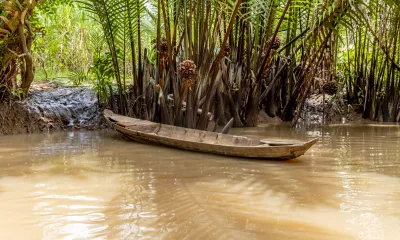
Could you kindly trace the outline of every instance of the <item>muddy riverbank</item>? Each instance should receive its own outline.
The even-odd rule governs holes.
[[[105,126],[96,94],[90,88],[84,87],[69,87],[48,84],[44,85],[37,85],[32,88],[27,99],[21,101],[17,101],[0,103],[0,134],[5,134],[30,133],[61,130],[64,129],[88,129],[88,130],[105,128]]]
[[[0,135],[16,134],[21,133],[33,133],[62,130],[67,129],[83,129],[90,130],[106,128],[106,125],[102,116],[102,111],[95,92],[87,87],[78,87],[62,86],[47,83],[45,84],[37,84],[33,86],[26,100],[0,103]],[[314,125],[319,125],[333,123],[370,123],[371,121],[364,120],[354,107],[338,103],[337,99],[331,96],[326,96],[324,104],[322,95],[311,95],[306,101],[299,122],[298,127]],[[277,117],[271,118],[262,110],[259,115],[259,124],[280,124],[282,121]]]
[[[300,117],[298,126],[316,126],[314,125],[333,124],[348,123],[363,124],[376,123],[376,122],[362,118],[362,106],[353,105],[349,105],[344,102],[340,96],[329,95],[325,95],[325,97],[321,94],[313,94],[307,98],[304,104]]]

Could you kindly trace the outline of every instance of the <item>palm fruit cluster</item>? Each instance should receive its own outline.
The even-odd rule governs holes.
[[[229,56],[231,53],[231,48],[229,44],[226,44],[224,48],[224,54],[225,56]]]
[[[279,37],[275,37],[274,41],[273,42],[272,38],[266,42],[266,43],[264,47],[262,52],[261,57],[264,58],[266,57],[267,51],[270,45],[272,44],[271,49],[274,50],[280,49],[279,48],[281,43],[281,39],[280,41]]]
[[[195,63],[191,60],[183,60],[179,65],[178,69],[180,74],[183,79],[188,80],[193,80],[193,78],[196,74],[196,67]]]
[[[338,89],[337,83],[334,81],[329,81],[324,83],[322,88],[324,93],[331,95],[337,94],[336,93]]]
[[[160,44],[159,55],[161,59],[166,59],[168,55],[168,46],[167,42],[165,38],[163,38]]]
[[[270,74],[271,70],[269,67],[264,71],[266,72],[263,72],[262,77],[262,79],[266,80],[266,78],[267,80]]]
[[[164,39],[166,38],[162,39],[160,46],[160,51],[164,53],[167,53],[168,51],[168,45],[166,39]]]
[[[269,47],[272,43],[271,49],[277,50],[277,48],[278,50],[281,44],[281,41],[279,37],[275,37],[273,40],[271,37],[271,39],[267,41],[266,46]]]

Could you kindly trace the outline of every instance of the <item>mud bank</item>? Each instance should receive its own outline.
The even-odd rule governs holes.
[[[34,86],[30,92],[28,98],[22,101],[16,101],[4,103],[0,103],[0,134],[34,133],[38,132],[62,130],[63,129],[86,129],[90,130],[104,128],[105,126],[100,107],[95,93],[91,89],[83,87],[72,87],[48,86],[44,87],[40,86]]]
[[[329,95],[325,95],[325,100],[322,94],[314,94],[307,98],[303,107],[299,121],[299,126],[307,125],[316,125],[346,123],[370,123],[370,120],[366,120],[362,118],[362,106],[349,105],[340,100],[341,99],[334,96]]]

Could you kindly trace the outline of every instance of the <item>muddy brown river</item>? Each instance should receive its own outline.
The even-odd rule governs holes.
[[[94,132],[64,132],[48,134],[0,136],[0,239],[191,239],[215,239],[322,240],[326,239],[395,240],[400,239],[400,126],[335,126],[309,130],[297,130],[281,125],[260,127],[255,129],[234,130],[236,134],[265,138],[292,138],[304,140],[319,136],[320,140],[305,156],[286,162],[256,161],[196,153],[130,142],[110,130]]]

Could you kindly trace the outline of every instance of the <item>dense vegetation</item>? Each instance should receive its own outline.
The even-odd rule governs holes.
[[[13,95],[26,95],[35,73],[41,78],[67,77],[76,85],[90,83],[99,94],[100,98],[116,112],[135,117],[193,128],[206,129],[212,115],[219,124],[225,124],[228,119],[233,118],[235,126],[256,126],[259,110],[263,109],[270,115],[297,123],[305,100],[313,91],[336,95],[338,104],[362,107],[364,117],[374,120],[399,121],[400,87],[400,51],[400,2],[392,0],[198,0],[92,0],[67,1],[3,0],[0,10],[0,98],[4,100]]]

